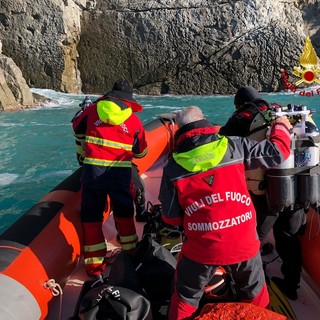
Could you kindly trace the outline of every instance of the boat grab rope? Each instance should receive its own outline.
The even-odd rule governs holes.
[[[61,320],[62,310],[62,299],[63,291],[61,287],[58,283],[56,283],[54,279],[51,279],[46,282],[45,282],[43,286],[45,289],[49,289],[54,297],[61,295],[60,296],[59,311],[58,320]]]
[[[55,296],[62,295],[63,293],[61,286],[57,283],[56,283],[54,279],[51,279],[44,283],[44,288],[49,289],[51,292],[53,296]]]

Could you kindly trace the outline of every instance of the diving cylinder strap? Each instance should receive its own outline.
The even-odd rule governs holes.
[[[304,208],[308,208],[311,205],[318,206],[320,203],[320,187],[319,164],[319,144],[315,141],[319,139],[309,137],[312,139],[303,138],[305,139],[301,141],[301,146],[296,148],[296,154],[295,159],[296,163],[296,167],[303,168],[313,168],[313,170],[305,170],[298,173],[296,177],[297,181],[297,186],[298,190],[297,197],[297,202],[302,204]]]
[[[266,172],[267,198],[269,209],[273,210],[282,211],[286,208],[294,209],[295,202],[296,198],[296,189],[295,176],[291,169],[293,169],[295,164],[294,161],[294,149],[292,146],[290,154],[287,160],[286,160],[278,166]]]

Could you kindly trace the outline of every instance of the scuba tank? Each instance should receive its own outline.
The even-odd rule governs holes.
[[[266,191],[268,205],[270,210],[275,210],[281,212],[286,208],[293,209],[296,199],[296,180],[295,176],[291,171],[294,167],[295,163],[294,160],[294,148],[293,146],[294,140],[292,139],[291,151],[288,159],[276,167],[266,170],[266,175],[267,193]]]
[[[295,177],[293,173],[290,174],[290,172],[294,167],[294,135],[292,132],[291,137],[291,148],[289,157],[282,163],[276,167],[267,170],[265,178],[266,180],[267,189],[266,193],[268,206],[270,210],[281,212],[286,208],[294,208],[296,197],[296,188]],[[270,111],[274,119],[275,116],[281,116],[282,108],[280,105],[276,105],[274,111]],[[267,138],[269,135],[267,132]]]
[[[312,111],[303,106],[288,105],[287,108],[278,107],[274,113],[275,117],[284,115],[288,116],[293,126],[293,132],[291,138],[291,152],[289,158],[278,166],[274,168],[267,170],[266,174],[267,186],[267,198],[269,209],[277,210],[281,212],[285,209],[293,210],[296,205],[304,207],[306,209],[311,205],[317,205],[320,201],[320,197],[319,192],[320,188],[319,169],[319,130],[312,121],[310,116]]]
[[[305,121],[305,131],[302,138],[298,139],[296,148],[295,153],[295,166],[302,169],[306,168],[307,170],[302,171],[297,174],[297,183],[299,191],[297,195],[297,202],[301,204],[306,209],[311,205],[317,205],[320,201],[320,181],[319,174],[315,172],[311,168],[319,168],[315,166],[317,166],[319,162],[319,131],[315,124],[310,121]]]

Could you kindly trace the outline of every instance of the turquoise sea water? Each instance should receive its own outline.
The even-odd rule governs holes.
[[[33,91],[56,100],[59,104],[51,104],[44,107],[16,112],[0,113],[0,234],[47,193],[70,174],[78,168],[75,153],[75,147],[70,122],[75,113],[79,110],[78,106],[84,96],[59,93],[51,90],[37,89]],[[145,125],[159,114],[178,110],[189,105],[196,105],[202,108],[207,118],[219,124],[224,124],[234,110],[232,96],[214,95],[210,96],[163,96],[159,97],[141,96],[135,97],[144,107],[144,111],[138,114]],[[290,103],[301,105],[302,104],[316,111],[313,118],[318,126],[320,126],[320,96],[316,93],[316,89],[309,89],[316,94],[308,97],[292,93],[268,94],[261,95],[270,102],[276,102],[283,105]],[[98,96],[90,96],[94,100]]]

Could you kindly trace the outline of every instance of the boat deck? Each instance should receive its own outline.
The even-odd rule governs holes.
[[[316,320],[320,319],[320,294],[319,289],[312,285],[312,280],[308,275],[303,269],[301,276],[300,289],[298,289],[298,299],[295,301],[291,300],[287,300],[292,308],[296,316],[296,320]],[[280,270],[281,260],[278,256],[275,250],[271,254],[262,257],[264,262],[268,263],[266,267],[266,274],[271,278],[275,276],[279,277],[283,277]],[[273,237],[270,233],[268,240],[273,243],[274,243]]]
[[[74,271],[63,290],[63,295],[52,300],[52,306],[49,308],[53,310],[45,320],[66,320],[71,319],[74,314],[75,307],[84,281],[89,280],[85,272],[83,261],[80,261],[79,265]],[[296,316],[296,320],[316,320],[320,319],[320,294],[317,288],[312,287],[312,281],[304,271],[302,272],[301,287],[298,291],[298,301],[288,300]],[[146,195],[146,200],[154,204],[160,203],[157,199],[160,179],[162,174],[163,163],[157,167],[154,167],[142,176],[145,183]],[[273,261],[267,264],[266,271],[269,277],[277,276],[281,277],[280,266],[280,261],[275,252],[263,257],[263,261]],[[108,244],[108,250],[111,251],[119,247],[115,239],[116,235],[113,223],[113,219],[111,215],[104,225],[104,231]],[[136,223],[138,233],[141,238],[143,223]],[[273,242],[271,234],[268,239]],[[105,272],[106,277],[108,273],[108,268]]]

